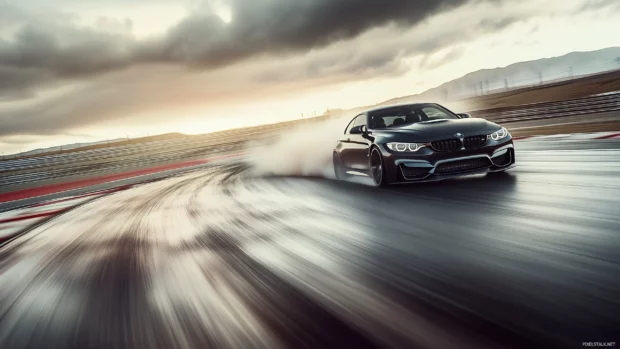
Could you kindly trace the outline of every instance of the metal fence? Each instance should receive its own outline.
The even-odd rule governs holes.
[[[566,117],[571,116],[620,111],[620,92],[609,93],[571,100],[539,103],[512,107],[491,109],[471,112],[473,116],[484,118],[488,120],[500,123],[506,123]]]
[[[525,70],[519,74],[506,75],[471,81],[469,85],[454,89],[447,86],[441,90],[443,94],[444,99],[453,101],[519,89],[550,84],[612,72],[620,69],[620,57],[611,60],[604,59],[592,62],[585,68],[581,67],[568,67],[564,70],[558,71]]]

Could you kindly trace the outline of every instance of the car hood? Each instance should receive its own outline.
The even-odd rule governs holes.
[[[471,118],[469,119],[437,120],[417,123],[395,128],[373,130],[373,134],[396,139],[400,139],[404,138],[410,141],[423,142],[450,138],[454,138],[456,133],[460,133],[465,137],[479,135],[486,135],[498,130],[501,126],[480,118]]]

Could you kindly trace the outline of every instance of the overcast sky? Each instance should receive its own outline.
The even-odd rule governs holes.
[[[395,97],[418,93],[479,69],[500,67],[516,62],[620,45],[620,1],[616,0],[376,0],[184,0],[0,0],[0,151],[7,153],[60,144],[171,132],[199,133],[284,120],[332,109],[369,105]]]

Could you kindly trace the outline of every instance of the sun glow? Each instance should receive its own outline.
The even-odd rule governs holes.
[[[221,18],[223,22],[227,23],[227,24],[232,22],[233,17],[232,10],[228,7],[220,6],[216,11],[217,16]]]

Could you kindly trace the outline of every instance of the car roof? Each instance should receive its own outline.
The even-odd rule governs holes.
[[[364,111],[364,113],[367,113],[374,112],[397,107],[412,107],[419,106],[432,105],[436,105],[436,103],[432,103],[428,102],[430,103],[404,103],[398,104],[386,105],[369,109]]]

